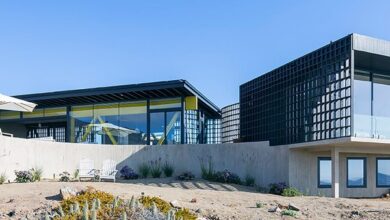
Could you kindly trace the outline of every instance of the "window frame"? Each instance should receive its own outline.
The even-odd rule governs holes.
[[[347,188],[367,188],[367,158],[365,157],[347,157],[346,160],[346,182]],[[349,172],[348,167],[349,169],[348,161],[350,160],[363,160],[363,185],[356,186],[354,185],[349,185]]]
[[[317,187],[320,188],[332,188],[332,168],[331,171],[331,181],[330,185],[321,185],[320,180],[320,162],[323,161],[328,161],[328,159],[331,163],[331,167],[332,166],[332,162],[331,157],[318,157],[317,162]]]
[[[390,183],[389,185],[379,185],[378,182],[378,164],[379,160],[386,160],[390,161],[390,157],[377,157],[376,160],[376,185],[377,188],[388,188],[390,187]]]

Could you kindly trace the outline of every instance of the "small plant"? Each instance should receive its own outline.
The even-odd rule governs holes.
[[[240,184],[241,184],[241,180],[239,176],[238,175],[231,172],[227,170],[223,170],[225,171],[220,171],[216,173],[215,172],[214,179],[217,182],[227,183]]]
[[[7,177],[5,173],[1,173],[0,176],[0,185],[4,183],[6,181]]]
[[[270,186],[269,193],[273,194],[280,195],[282,194],[284,189],[288,188],[287,184],[284,182],[279,182],[281,183],[276,183],[270,184]]]
[[[167,177],[171,177],[173,175],[174,169],[172,165],[171,165],[167,162],[166,161],[162,168],[163,171],[165,176]]]
[[[41,168],[32,168],[31,171],[32,174],[32,178],[34,182],[36,181],[40,181],[42,177],[43,169]]]
[[[256,202],[256,208],[261,208],[265,205],[260,202]]]
[[[121,168],[120,173],[121,177],[128,180],[129,179],[138,179],[139,175],[132,169],[126,165],[127,166],[122,167],[122,170]]]
[[[162,173],[162,169],[161,167],[160,160],[154,160],[156,161],[151,161],[150,172],[152,177],[155,178],[160,178]]]
[[[60,178],[59,181],[62,182],[69,182],[70,180],[70,173],[65,171],[63,172],[60,174],[59,173]]]
[[[15,181],[18,183],[22,183],[33,182],[33,175],[31,171],[32,170],[27,170],[29,171],[15,171],[15,175],[16,177]]]
[[[185,172],[183,173],[176,178],[179,180],[185,181],[192,180],[195,178],[194,174],[193,174],[190,172]]]
[[[286,209],[288,210],[283,210],[281,213],[282,216],[287,216],[296,217],[298,212],[297,211]]]
[[[249,175],[246,175],[245,180],[245,185],[247,186],[251,186],[251,187],[255,186],[255,178]]]
[[[79,169],[76,169],[73,173],[73,178],[74,180],[78,179],[79,175]]]
[[[206,180],[212,181],[214,180],[214,176],[215,174],[213,162],[211,157],[209,157],[207,163],[202,159],[200,159],[201,173],[202,178]]]
[[[142,163],[144,164],[141,164],[139,168],[139,172],[142,178],[147,178],[149,176],[150,170],[151,169],[149,165],[146,163]]]
[[[289,188],[284,189],[281,195],[287,197],[292,197],[301,196],[302,194],[298,189],[291,187],[287,187]]]

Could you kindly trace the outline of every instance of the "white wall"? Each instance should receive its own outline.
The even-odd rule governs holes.
[[[125,165],[129,166],[136,170],[141,163],[153,160],[161,160],[162,163],[168,162],[174,165],[176,175],[184,171],[190,171],[200,178],[200,159],[207,160],[211,157],[216,171],[226,169],[238,174],[243,178],[248,174],[256,178],[256,183],[262,186],[268,186],[268,184],[278,182],[288,182],[288,148],[284,147],[270,147],[267,142],[262,142],[231,144],[199,145],[168,145],[164,146],[106,145],[96,145],[63,143],[59,143],[15,138],[3,137],[0,136],[0,173],[6,172],[8,177],[12,180],[14,179],[14,170],[26,170],[35,167],[41,167],[44,171],[44,177],[50,178],[64,171],[72,173],[76,170],[80,159],[85,157],[95,160],[95,168],[100,168],[103,160],[108,159],[112,159],[118,162],[118,169]]]

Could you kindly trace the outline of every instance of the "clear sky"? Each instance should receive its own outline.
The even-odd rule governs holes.
[[[319,47],[350,33],[354,32],[390,40],[390,1],[355,1],[351,0],[297,1],[230,1],[226,0],[216,1],[102,1],[96,0],[71,1],[30,1],[0,0],[0,93],[11,95],[93,87],[178,79],[186,79],[220,107],[239,101],[239,85]]]

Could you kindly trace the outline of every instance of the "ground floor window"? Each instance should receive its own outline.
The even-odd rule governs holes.
[[[366,158],[347,158],[347,187],[351,188],[355,188],[366,187]]]
[[[377,158],[377,164],[376,162],[377,167],[376,174],[376,179],[377,187],[390,187],[390,158]]]
[[[318,160],[318,187],[321,188],[330,188],[331,186],[332,167],[331,158],[329,157],[319,157]]]

